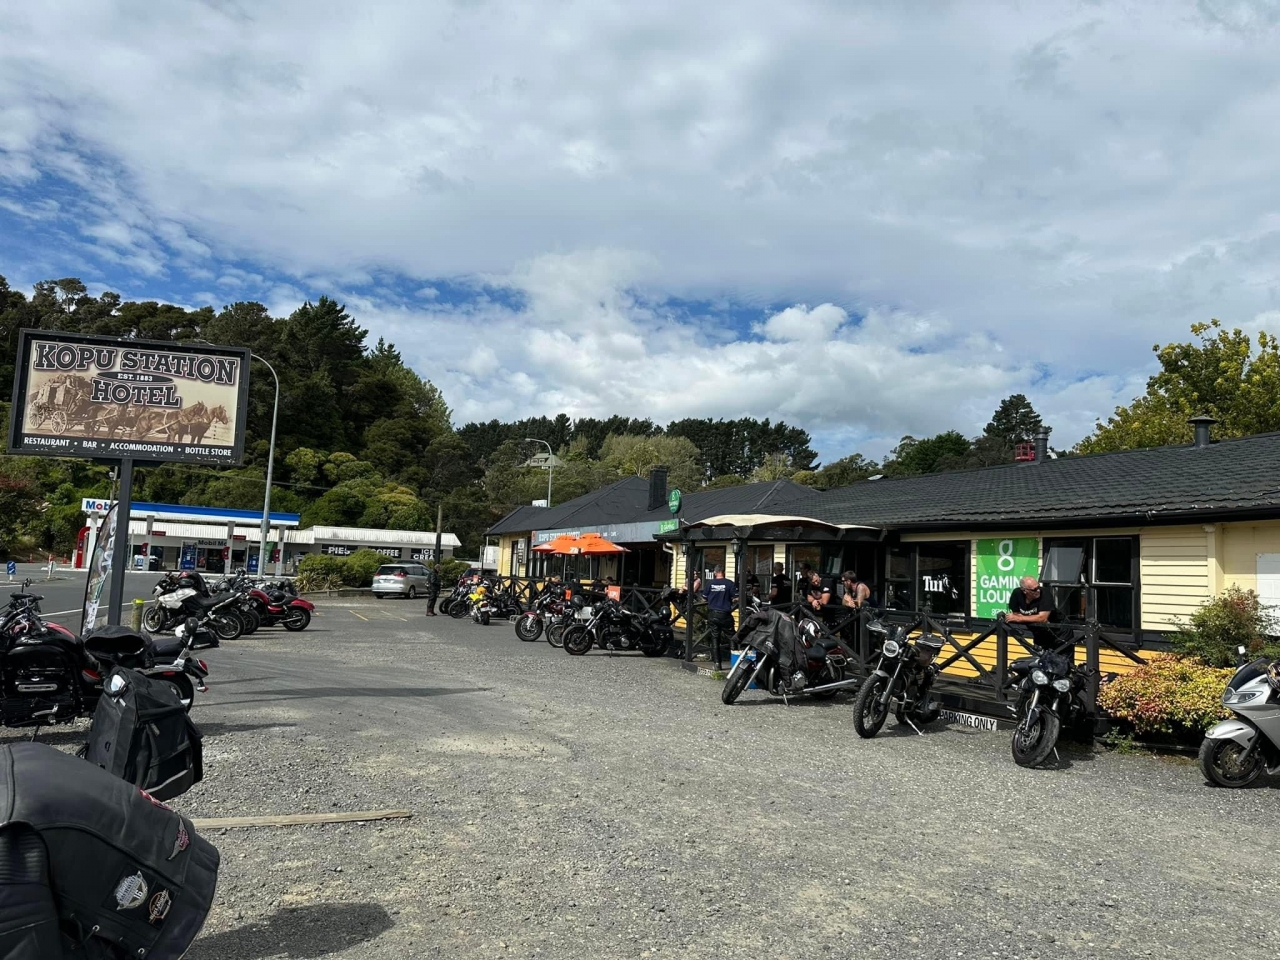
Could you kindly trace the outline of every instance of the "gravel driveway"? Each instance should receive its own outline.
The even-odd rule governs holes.
[[[551,958],[610,957],[1196,958],[1274,955],[1280,932],[1276,838],[1280,784],[1232,793],[1207,787],[1189,762],[1074,752],[1061,770],[1022,771],[1009,760],[1008,734],[940,727],[920,737],[889,727],[873,742],[854,737],[849,699],[784,706],[752,691],[734,708],[719,703],[719,684],[661,662],[595,653],[583,658],[515,639],[510,626],[423,619],[421,603],[340,604],[324,603],[311,630],[297,636],[269,630],[210,652],[213,686],[195,713],[206,734],[206,781],[177,802],[194,817],[404,807],[417,813],[411,821],[229,832],[211,837],[224,854],[217,904],[189,960],[534,956]],[[71,744],[73,731],[55,731],[45,739]]]

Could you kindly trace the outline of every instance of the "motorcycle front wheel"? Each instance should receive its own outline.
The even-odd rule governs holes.
[[[1042,764],[1054,749],[1060,733],[1061,721],[1055,712],[1042,709],[1036,721],[1029,725],[1022,718],[1015,728],[1011,745],[1013,760],[1020,766],[1031,768]]]
[[[449,617],[456,619],[462,619],[468,616],[471,612],[465,600],[460,599],[454,601],[449,608]]]
[[[541,618],[531,614],[526,614],[517,618],[515,624],[515,633],[520,640],[526,642],[536,641],[542,634],[544,627]]]
[[[585,626],[576,625],[565,629],[562,642],[565,650],[571,655],[580,656],[586,654],[592,647],[592,638]]]
[[[148,632],[157,633],[163,630],[165,618],[163,612],[157,603],[146,608],[143,617],[143,626]]]
[[[748,659],[744,651],[729,673],[721,693],[722,704],[732,705],[746,689],[757,665],[757,661]]]
[[[1215,785],[1228,788],[1241,788],[1249,785],[1259,776],[1263,768],[1262,752],[1255,748],[1242,765],[1241,758],[1246,748],[1233,740],[1222,740],[1206,738],[1202,743],[1199,753],[1199,763],[1206,780]]]
[[[246,609],[241,612],[241,616],[244,621],[243,635],[250,635],[257,631],[261,625],[261,620],[256,610],[252,609]]]
[[[889,704],[882,703],[889,679],[873,673],[862,685],[854,704],[854,725],[856,733],[864,739],[874,738],[886,722],[889,711]]]
[[[561,623],[553,623],[547,629],[546,634],[546,638],[549,644],[556,648],[563,648],[563,636],[566,626]]]

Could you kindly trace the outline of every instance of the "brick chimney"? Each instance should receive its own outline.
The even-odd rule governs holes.
[[[649,484],[648,511],[655,511],[668,505],[668,499],[667,483],[669,470],[668,466],[654,466],[649,473]]]

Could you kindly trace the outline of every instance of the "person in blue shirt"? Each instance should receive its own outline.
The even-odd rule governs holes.
[[[713,577],[704,584],[703,593],[708,605],[708,620],[712,633],[715,655],[718,662],[721,639],[726,632],[731,635],[734,631],[732,612],[736,604],[737,594],[736,584],[726,578],[722,567],[718,566],[714,568]]]

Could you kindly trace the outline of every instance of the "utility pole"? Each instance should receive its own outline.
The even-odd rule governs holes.
[[[548,462],[547,466],[548,470],[547,508],[552,506],[551,495],[552,497],[552,476],[554,464],[554,453],[550,445],[547,441],[534,438],[526,438],[526,442],[535,442],[546,446],[548,453]]]
[[[435,543],[433,559],[437,564],[442,560],[441,549],[442,551],[442,528],[443,506],[442,501],[438,503],[437,514],[437,518],[435,530]]]
[[[266,566],[271,490],[279,397],[279,381],[273,366],[260,356],[250,355],[268,367],[275,381],[275,399],[273,410],[263,510],[260,528],[260,544],[257,574],[261,577],[267,576]],[[283,544],[279,542],[277,546],[283,557]]]

